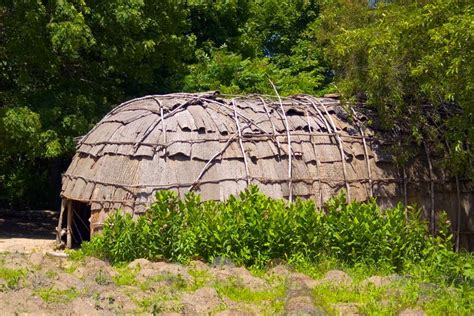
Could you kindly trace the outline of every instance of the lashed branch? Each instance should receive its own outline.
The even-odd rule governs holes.
[[[244,148],[242,140],[242,133],[239,121],[239,117],[238,119],[235,103],[235,100],[232,100],[232,102],[234,110],[234,117],[238,131],[238,136],[239,144],[241,149],[246,171],[247,185],[250,185],[249,170],[247,158],[247,155]]]
[[[335,134],[336,140],[337,141],[341,157],[342,165],[342,170],[346,188],[347,194],[347,201],[350,202],[351,200],[350,186],[348,181],[347,180],[346,160],[343,148],[342,140],[339,136],[339,134],[333,120],[326,107],[323,103],[318,100],[316,100],[323,108],[327,116]]]
[[[278,98],[283,117],[284,117],[285,126],[287,134],[288,148],[288,175],[289,181],[288,179],[289,193],[289,199],[290,203],[293,199],[292,184],[292,157],[293,155],[291,147],[291,137],[288,120],[284,109],[283,106],[281,98],[274,84],[271,80],[269,80]]]

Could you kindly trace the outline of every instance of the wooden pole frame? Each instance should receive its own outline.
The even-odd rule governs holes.
[[[280,109],[282,113],[284,120],[285,127],[287,136],[288,146],[288,179],[289,197],[289,201],[292,202],[293,201],[292,176],[292,160],[293,152],[291,146],[291,136],[288,119],[283,106],[282,100],[275,85],[274,84],[270,79],[269,81],[272,86],[279,101]]]
[[[65,209],[66,205],[66,201],[63,197],[61,200],[61,205],[58,223],[56,230],[56,241],[58,245],[59,246],[60,246],[62,242],[61,237],[62,239],[62,228],[63,216]]]
[[[66,205],[67,215],[67,226],[66,235],[67,233],[66,247],[70,249],[72,248],[72,230],[73,218],[73,214],[72,201],[70,200],[68,200]]]

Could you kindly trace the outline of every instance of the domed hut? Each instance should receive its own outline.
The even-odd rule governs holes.
[[[255,95],[229,98],[212,93],[186,94],[182,93],[148,96],[123,103],[112,110],[86,135],[78,142],[77,152],[63,177],[62,192],[62,208],[58,228],[58,240],[65,233],[68,237],[67,247],[74,241],[81,241],[100,229],[109,213],[117,208],[134,215],[142,214],[153,200],[157,190],[174,190],[181,196],[190,191],[195,191],[201,195],[203,200],[222,200],[241,191],[250,184],[257,184],[263,192],[272,197],[292,200],[298,197],[313,199],[319,206],[343,188],[349,200],[365,200],[374,196],[382,206],[391,206],[399,202],[416,203],[425,208],[427,217],[433,222],[437,210],[447,210],[459,233],[465,230],[473,231],[472,216],[469,212],[473,201],[472,189],[464,182],[446,178],[440,170],[434,170],[429,155],[422,155],[403,168],[397,168],[390,153],[392,142],[377,139],[369,128],[364,127],[364,116],[353,111],[350,116],[344,111],[336,98],[320,98],[304,95],[283,98]]]

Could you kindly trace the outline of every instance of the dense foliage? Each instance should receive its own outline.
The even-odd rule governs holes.
[[[386,129],[401,130],[409,136],[406,141],[436,140],[436,155],[446,155],[446,167],[458,175],[471,173],[473,126],[473,4],[467,0],[408,1],[404,0],[384,1],[316,0],[220,0],[159,1],[143,0],[101,2],[85,0],[36,1],[5,0],[0,7],[0,204],[15,206],[51,207],[50,200],[35,188],[41,186],[50,198],[58,197],[52,188],[57,185],[60,174],[74,150],[73,137],[83,135],[113,106],[122,101],[147,94],[180,91],[220,90],[226,93],[274,93],[269,81],[273,81],[282,95],[297,93],[321,94],[327,91],[337,91],[350,100],[365,101],[375,112],[377,124]],[[435,110],[425,111],[428,105],[434,105]]]
[[[437,154],[451,156],[444,160],[450,162],[445,166],[456,174],[469,173],[472,178],[472,153],[469,148],[474,139],[474,60],[474,6],[472,1],[466,0],[379,1],[373,8],[367,8],[366,1],[332,0],[325,3],[323,13],[313,29],[319,36],[336,73],[337,87],[348,99],[365,101],[376,111],[380,125],[385,128],[396,129],[409,136],[406,141],[420,143],[424,140],[438,142]]]
[[[184,61],[192,56],[194,36],[188,33],[187,8],[170,1],[66,1],[2,1],[0,11],[0,201],[10,203],[25,200],[29,202],[40,201],[34,193],[40,182],[46,182],[49,170],[58,173],[62,170],[52,170],[49,162],[58,157],[69,157],[74,150],[73,137],[85,134],[115,103],[139,95],[176,90],[187,66]]]
[[[424,263],[425,274],[436,273],[448,278],[473,277],[472,262],[462,263],[460,257],[451,250],[451,239],[446,222],[440,224],[439,236],[430,236],[427,227],[413,211],[411,218],[406,218],[404,207],[400,206],[382,211],[373,200],[367,203],[353,202],[346,205],[344,196],[338,196],[328,202],[324,211],[317,209],[311,200],[299,200],[293,203],[269,198],[260,192],[255,186],[251,186],[237,197],[232,196],[225,202],[201,202],[198,195],[191,193],[181,200],[172,191],[162,191],[157,193],[155,202],[145,214],[137,219],[118,211],[107,219],[103,232],[81,247],[83,252],[105,258],[116,263],[140,258],[186,262],[196,257],[212,263],[216,258],[227,258],[240,265],[263,267],[273,259],[313,262],[323,258],[333,258],[349,265],[368,264],[374,267],[383,267],[399,272],[414,264]]]

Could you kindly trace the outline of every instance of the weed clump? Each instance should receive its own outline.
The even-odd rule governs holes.
[[[8,289],[15,289],[18,287],[19,283],[26,275],[27,274],[25,269],[12,269],[6,268],[1,265],[0,266],[0,292],[1,292]]]

